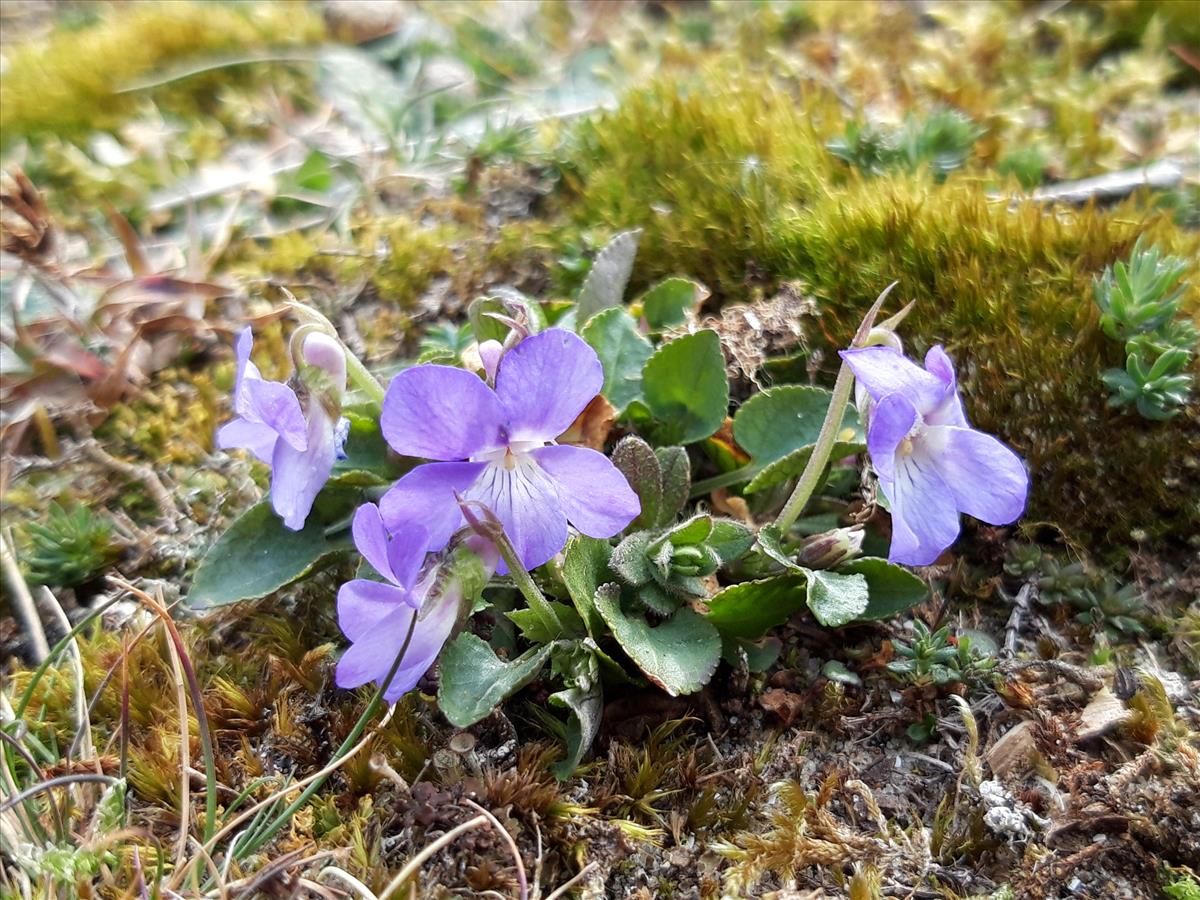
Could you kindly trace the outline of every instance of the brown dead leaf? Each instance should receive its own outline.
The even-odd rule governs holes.
[[[1000,779],[1018,775],[1032,768],[1038,753],[1034,738],[1032,722],[1027,720],[1021,722],[998,739],[985,754],[985,760],[993,773]]]
[[[1121,700],[1106,687],[1096,693],[1081,713],[1079,725],[1075,737],[1077,742],[1083,742],[1097,738],[1129,723],[1134,717],[1134,712],[1126,707]]]
[[[0,175],[0,249],[40,268],[53,267],[53,256],[58,244],[57,234],[47,206],[41,194],[19,167],[14,167],[8,172]]]
[[[567,430],[558,437],[558,442],[581,446],[602,452],[616,419],[616,409],[601,395],[597,395],[585,408]]]
[[[790,727],[804,708],[804,699],[802,695],[778,688],[774,688],[764,692],[758,699],[759,704],[763,709],[779,718],[785,727]]]
[[[751,526],[756,525],[745,498],[731,495],[727,488],[720,488],[710,493],[710,499],[713,511],[721,515],[728,516]]]

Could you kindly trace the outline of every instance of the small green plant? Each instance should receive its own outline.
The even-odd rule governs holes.
[[[1009,549],[1009,557],[1004,566],[1007,573],[1033,582],[1037,588],[1037,603],[1047,607],[1068,606],[1076,611],[1075,619],[1084,624],[1103,629],[1109,638],[1145,634],[1145,627],[1141,620],[1144,597],[1136,584],[1123,584],[1111,573],[1093,573],[1081,562],[1063,565],[1054,557],[1035,546],[1015,545]]]
[[[1145,249],[1139,239],[1127,264],[1120,260],[1094,281],[1095,300],[1101,312],[1100,326],[1107,337],[1125,343],[1126,364],[1124,369],[1114,368],[1104,371],[1099,378],[1110,391],[1109,405],[1116,407],[1133,406],[1143,418],[1159,421],[1173,418],[1188,402],[1192,378],[1187,372],[1197,338],[1196,328],[1188,321],[1176,318],[1184,291],[1180,281],[1187,268],[1186,261],[1172,256],[1162,256],[1157,247]]]
[[[996,660],[973,646],[970,636],[962,635],[952,640],[949,625],[932,632],[919,618],[913,622],[914,638],[911,644],[897,639],[892,642],[898,658],[887,664],[888,671],[915,686],[942,685],[978,681],[995,667]]]
[[[1200,900],[1200,884],[1189,870],[1171,871],[1166,874],[1165,881],[1163,885],[1163,893],[1174,900]]]
[[[88,506],[78,505],[68,510],[56,502],[51,504],[45,523],[30,523],[25,526],[28,543],[23,559],[26,578],[33,583],[68,587],[82,584],[90,580],[113,562],[119,554],[119,547],[114,543],[112,522],[95,514]]]
[[[941,180],[964,165],[975,142],[984,133],[970,118],[955,110],[942,108],[922,119],[909,116],[901,128],[891,132],[870,124],[848,123],[844,137],[827,142],[827,149],[835,156],[867,174],[878,174],[892,168],[902,168],[914,172],[926,164],[937,179]]]

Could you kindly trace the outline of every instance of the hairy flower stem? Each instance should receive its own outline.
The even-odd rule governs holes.
[[[563,635],[565,629],[553,608],[543,595],[522,563],[516,550],[504,532],[503,526],[489,508],[474,501],[467,501],[459,496],[459,503],[468,524],[478,535],[493,543],[509,570],[509,576],[551,635]]]
[[[838,374],[829,406],[813,451],[791,495],[776,520],[775,524],[785,536],[802,512],[816,489],[827,464],[841,426],[854,384],[854,376],[848,365],[843,361]],[[879,296],[862,321],[850,346],[854,348],[866,346],[875,320],[884,302],[897,282],[893,282]],[[889,320],[890,324],[898,324],[899,315]]]
[[[385,390],[383,386],[370,372],[354,353],[344,346],[347,366],[347,376],[351,383],[366,394],[372,403],[381,407],[385,394]]]

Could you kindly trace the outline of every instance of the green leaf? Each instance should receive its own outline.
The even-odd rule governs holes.
[[[798,477],[804,470],[815,446],[811,444],[795,450],[785,456],[770,463],[754,475],[743,489],[745,493],[754,493]],[[865,451],[865,443],[836,441],[831,449],[830,460],[833,461]]]
[[[846,563],[838,568],[838,573],[855,574],[865,577],[869,591],[869,599],[866,609],[858,615],[860,619],[869,620],[885,619],[914,607],[925,600],[930,593],[924,581],[907,569],[875,557],[863,557]]]
[[[632,586],[645,584],[653,579],[652,563],[648,554],[653,538],[651,532],[641,531],[632,534],[623,539],[612,552],[607,565],[624,581]]]
[[[721,638],[714,626],[687,607],[680,609],[658,627],[651,627],[641,616],[624,614],[620,605],[620,588],[614,584],[606,584],[597,591],[595,604],[618,643],[651,681],[673,696],[697,691],[710,679],[720,659]]]
[[[537,675],[550,655],[552,645],[535,647],[510,662],[501,661],[486,642],[470,632],[464,632],[444,648],[441,654],[438,700],[439,708],[450,722],[460,728],[467,727],[487,716],[497,705],[532,681]]]
[[[675,546],[683,546],[704,543],[712,533],[713,525],[713,518],[706,514],[698,514],[671,529],[661,540],[668,540]]]
[[[660,435],[663,443],[693,443],[714,434],[724,421],[729,399],[729,388],[719,336],[713,330],[703,330],[672,341],[660,347],[647,362],[643,370],[643,389],[646,407],[663,425]]]
[[[682,601],[670,594],[656,582],[652,581],[635,588],[634,592],[637,600],[650,611],[664,617],[670,614],[680,607]]]
[[[580,291],[577,303],[577,327],[583,327],[590,318],[605,309],[620,305],[632,270],[642,229],[636,229],[618,234],[599,252]]]
[[[336,460],[330,477],[335,483],[362,486],[368,486],[389,483],[396,477],[395,466],[389,462],[388,446],[381,433],[377,416],[366,416],[350,411],[344,411],[351,427],[344,447],[345,458]]]
[[[714,519],[712,531],[706,543],[719,557],[722,565],[727,565],[746,554],[755,543],[755,535],[752,529],[742,523],[729,519]]]
[[[623,307],[614,307],[600,312],[593,316],[582,329],[581,336],[596,352],[602,364],[604,375],[603,395],[620,414],[628,407],[629,403],[642,397],[642,369],[653,353],[653,345],[645,336],[638,332],[636,323]]]
[[[663,496],[662,472],[659,458],[647,443],[635,435],[623,437],[614,449],[611,459],[613,464],[624,476],[641,501],[641,511],[629,527],[636,529],[654,527],[659,519]]]
[[[709,291],[703,285],[685,278],[674,277],[666,279],[650,289],[640,299],[643,315],[653,331],[660,331],[668,327],[684,324],[687,320],[687,313],[697,311],[700,305],[709,295]]]
[[[723,636],[722,658],[733,667],[739,667],[744,663],[749,672],[758,674],[767,671],[778,659],[782,650],[782,642],[777,638],[772,636],[763,638],[758,641],[751,641],[740,638]]]
[[[791,573],[760,580],[740,583],[724,589],[709,599],[707,618],[722,634],[754,641],[773,628],[786,622],[791,616],[805,608],[807,597],[807,579],[803,573]]]
[[[565,780],[571,776],[594,741],[600,727],[603,711],[603,694],[601,682],[597,679],[589,688],[573,687],[550,695],[549,702],[570,711],[566,732],[566,757],[552,768],[558,780]]]
[[[821,388],[801,385],[784,385],[767,389],[749,398],[738,410],[734,418],[733,430],[736,441],[760,466],[771,463],[802,447],[813,444],[817,441],[831,398],[831,392]]]
[[[686,504],[691,489],[691,476],[690,461],[685,449],[681,447],[662,447],[655,451],[661,467],[662,489],[662,502],[656,526],[669,526]]]
[[[211,546],[200,563],[184,603],[191,608],[210,608],[267,595],[304,576],[325,559],[350,547],[347,539],[333,540],[325,536],[326,524],[311,514],[304,528],[298,532],[288,529],[274,512],[268,500],[264,500],[243,513]]]
[[[538,612],[529,608],[521,608],[504,613],[517,627],[528,642],[541,644],[549,643],[562,637],[561,633],[550,633]],[[565,630],[570,635],[580,636],[585,633],[584,621],[574,607],[555,601],[549,601]]]
[[[293,176],[295,186],[306,191],[317,193],[323,193],[331,187],[333,180],[333,172],[328,158],[318,150],[312,150]]]
[[[869,600],[868,582],[863,575],[855,573],[843,573],[820,570],[808,570],[808,605],[819,622],[828,627],[839,627],[859,617],[867,608]]]
[[[605,632],[603,622],[594,606],[594,595],[599,585],[610,580],[609,560],[612,553],[612,546],[605,540],[579,535],[571,541],[566,550],[563,566],[563,580],[574,605],[585,625],[588,634],[594,638]]]
[[[497,290],[504,296],[479,296],[468,305],[468,319],[471,325],[473,334],[480,343],[489,340],[504,341],[510,330],[509,326],[488,314],[498,314],[510,318],[514,317],[514,307],[524,310],[526,323],[531,334],[536,334],[547,327],[545,315],[539,303],[512,290]]]

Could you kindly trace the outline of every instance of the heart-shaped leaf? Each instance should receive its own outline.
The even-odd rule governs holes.
[[[350,541],[344,536],[335,540],[326,536],[327,521],[321,521],[314,512],[300,532],[288,529],[274,512],[269,501],[264,500],[243,513],[210,547],[197,569],[185,602],[191,608],[210,608],[267,595],[301,578],[330,556],[350,549]]]
[[[639,332],[633,319],[623,308],[615,307],[600,312],[593,316],[582,329],[581,336],[595,351],[601,362],[604,374],[603,394],[620,415],[632,401],[642,398],[643,393],[642,372],[644,365],[653,353],[653,344]]]
[[[768,464],[801,447],[815,443],[820,433],[832,394],[823,388],[799,385],[784,385],[770,388],[751,397],[739,408],[734,418],[734,436],[738,444],[760,465]]]
[[[552,645],[536,646],[510,662],[501,661],[486,642],[470,632],[464,632],[444,648],[441,655],[438,700],[439,708],[450,722],[460,728],[467,727],[484,718],[501,702],[521,689],[536,677],[551,653]]]
[[[807,597],[807,579],[803,573],[790,573],[756,581],[744,582],[724,589],[709,599],[707,620],[718,628],[722,634],[754,641],[759,639],[771,629],[786,622],[791,616],[805,608]]]
[[[625,652],[651,681],[673,696],[697,691],[710,679],[720,659],[721,638],[714,626],[689,608],[681,608],[659,626],[653,628],[640,615],[627,615],[620,607],[620,589],[615,583],[600,586],[595,598],[595,605],[617,641]]]
[[[929,589],[924,581],[907,569],[876,557],[863,557],[846,563],[837,568],[837,573],[854,574],[865,577],[869,590],[869,601],[867,607],[857,618],[868,620],[884,619],[908,610],[924,601],[929,595]]]
[[[710,292],[702,285],[689,279],[678,277],[673,277],[660,282],[644,294],[640,300],[643,315],[652,330],[659,331],[668,327],[684,324],[687,320],[687,313],[697,311]]]
[[[859,617],[868,608],[869,596],[867,580],[863,575],[854,573],[843,573],[821,570],[808,570],[808,605],[819,622],[828,627],[839,627]]]
[[[643,370],[643,392],[646,407],[662,425],[659,435],[662,443],[692,443],[712,435],[723,423],[728,405],[729,391],[724,358],[717,333],[711,330],[702,330],[662,345],[647,362]]]

